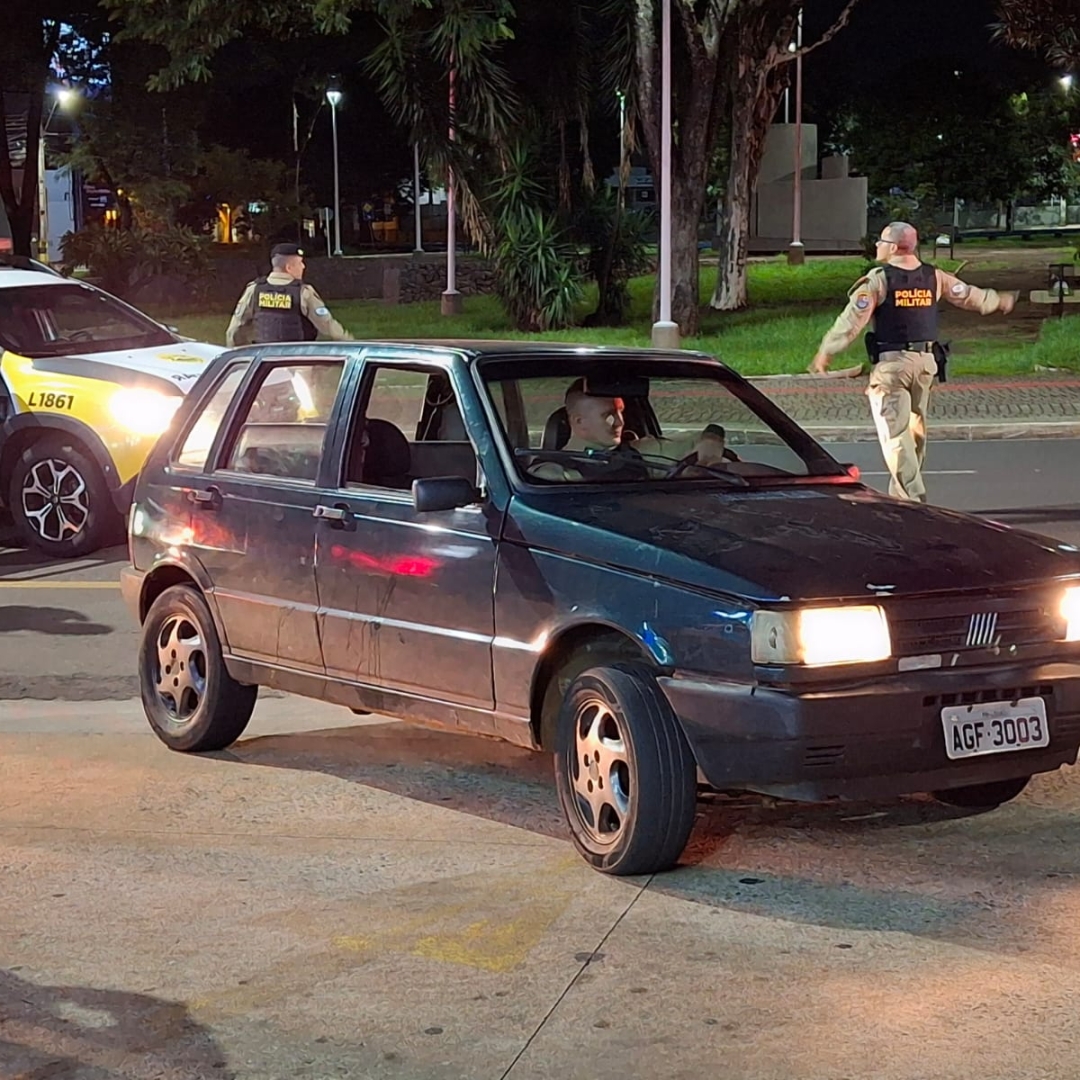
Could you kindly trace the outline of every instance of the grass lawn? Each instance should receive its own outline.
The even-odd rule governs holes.
[[[703,267],[700,288],[703,307],[699,336],[684,341],[684,347],[712,353],[746,375],[803,372],[846,299],[847,291],[868,265],[861,257],[810,260],[802,267],[790,267],[782,256],[770,261],[751,263],[748,269],[749,307],[744,311],[726,314],[707,307],[715,283],[716,267]],[[646,346],[650,341],[653,277],[632,280],[630,324],[620,328],[577,328],[541,335],[514,332],[497,300],[491,296],[465,297],[463,315],[451,318],[441,317],[438,301],[396,306],[374,301],[335,301],[330,305],[337,318],[359,338],[524,338],[599,344]],[[1009,374],[1033,370],[1036,364],[1080,370],[1080,316],[1062,321],[1048,319],[1037,342],[1031,342],[1031,329],[1017,331],[1017,336],[980,337],[980,319],[972,319],[970,336],[950,334],[954,347],[950,374]],[[195,339],[223,343],[230,311],[174,316],[158,313],[158,317]],[[858,363],[866,356],[858,341],[837,362],[838,367]],[[582,318],[595,304],[595,287],[587,293],[579,314]],[[955,271],[960,263],[936,258],[936,265]]]

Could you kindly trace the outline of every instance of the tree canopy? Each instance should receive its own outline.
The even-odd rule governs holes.
[[[1074,0],[997,0],[997,13],[1000,21],[995,28],[998,36],[1009,44],[1019,48],[1044,52],[1051,61],[1063,67],[1080,63],[1080,5]]]

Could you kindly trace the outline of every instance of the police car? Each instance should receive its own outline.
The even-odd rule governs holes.
[[[187,340],[102,289],[63,276],[33,260],[4,256],[0,262],[0,505],[10,513],[19,536],[26,545],[55,558],[82,556],[120,537],[134,482],[146,457],[198,375],[223,347]]]

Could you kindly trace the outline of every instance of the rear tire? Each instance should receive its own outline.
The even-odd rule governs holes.
[[[192,587],[180,585],[166,589],[153,603],[144,622],[139,657],[140,688],[145,714],[156,735],[171,749],[184,752],[204,752],[220,750],[230,746],[244,732],[256,704],[258,688],[236,682],[225,668],[220,641],[205,599]]]
[[[1005,780],[936,791],[932,793],[938,801],[951,806],[967,809],[993,809],[1017,797],[1025,789],[1032,777],[1028,776]]]
[[[640,663],[622,663],[585,670],[574,680],[562,704],[556,736],[554,761],[558,795],[576,847],[593,868],[614,875],[637,875],[663,871],[675,865],[684,848],[694,824],[697,789],[695,760],[674,712],[649,669]]]
[[[122,523],[101,469],[88,453],[75,440],[56,432],[35,440],[15,462],[8,493],[8,503],[17,535],[29,547],[54,559],[70,559],[90,554],[110,542],[120,531]]]

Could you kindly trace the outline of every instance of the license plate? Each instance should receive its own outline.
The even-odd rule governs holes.
[[[998,702],[952,706],[941,709],[947,757],[955,759],[1033,748],[1046,747],[1049,743],[1049,731],[1044,698],[1034,697],[1011,702]]]

